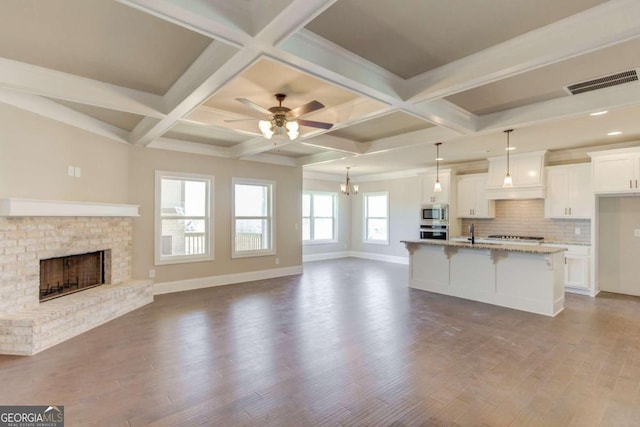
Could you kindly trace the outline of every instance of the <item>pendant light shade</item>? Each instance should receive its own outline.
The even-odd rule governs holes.
[[[510,153],[509,135],[513,130],[514,129],[509,129],[504,131],[506,133],[507,137],[507,149],[506,147],[507,154],[506,158],[507,162],[507,168],[506,173],[503,184],[503,188],[508,188],[513,187],[513,183],[512,178],[510,174],[510,157],[509,159]]]
[[[439,163],[440,159],[439,152],[439,146],[443,143],[439,142],[435,143],[436,149],[436,180],[434,184],[434,192],[442,192],[442,188],[441,184],[439,180]]]

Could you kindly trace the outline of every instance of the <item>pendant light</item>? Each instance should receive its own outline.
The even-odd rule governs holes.
[[[442,188],[441,184],[439,180],[439,161],[441,160],[439,154],[439,146],[443,143],[439,142],[435,143],[436,149],[436,180],[434,186],[434,190],[433,190],[435,193],[442,192]]]
[[[347,171],[346,176],[346,180],[344,184],[340,184],[341,193],[348,196],[351,194],[357,195],[359,186],[357,184],[353,184],[352,186],[349,175],[349,171],[350,167],[346,167]]]
[[[509,135],[513,130],[514,129],[510,129],[503,131],[506,133],[507,137],[507,150],[506,148],[507,153],[506,157],[507,163],[507,169],[503,184],[503,188],[508,188],[513,187],[513,183],[512,178],[510,174],[510,163],[509,158],[510,154]]]

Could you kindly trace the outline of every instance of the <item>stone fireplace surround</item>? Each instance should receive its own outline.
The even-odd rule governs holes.
[[[89,203],[51,202],[15,199],[1,199],[0,204],[0,354],[32,355],[153,301],[152,280],[131,280],[132,262],[132,216],[137,216],[137,206]],[[100,286],[45,302],[39,303],[39,260],[73,254],[111,249],[111,284]]]

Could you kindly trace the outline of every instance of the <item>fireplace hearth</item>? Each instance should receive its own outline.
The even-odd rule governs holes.
[[[40,277],[39,300],[42,302],[87,289],[106,284],[111,282],[110,272],[111,250],[103,250],[94,252],[72,255],[40,260]]]

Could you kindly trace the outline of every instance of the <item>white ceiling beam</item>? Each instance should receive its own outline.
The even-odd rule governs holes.
[[[296,162],[298,166],[306,166],[324,163],[332,162],[337,160],[341,160],[357,156],[355,155],[337,151],[326,151],[319,153],[313,154],[297,158]]]
[[[174,84],[165,97],[171,110],[165,117],[155,123],[150,124],[148,118],[143,119],[139,125],[133,130],[130,142],[141,145],[145,145],[157,139],[191,111],[205,101],[213,93],[234,77],[256,61],[258,57],[256,53],[245,49],[239,52],[233,47],[216,42],[212,42],[200,56]]]
[[[283,9],[257,33],[255,39],[268,46],[274,46],[278,44],[303,28],[307,23],[311,21],[334,3],[337,0],[293,0]],[[260,19],[257,16],[254,20]]]
[[[242,158],[261,153],[277,147],[282,147],[288,145],[291,141],[287,139],[272,139],[270,140],[260,136],[241,143],[237,144],[230,148],[231,157],[236,158]]]
[[[513,76],[632,39],[640,36],[640,3],[636,0],[613,0],[525,34],[407,80],[403,94],[404,98],[415,102],[440,98]]]
[[[411,132],[370,142],[367,150],[364,154],[366,155],[418,145],[425,145],[432,144],[436,142],[445,142],[451,139],[460,137],[459,133],[447,128],[435,126],[429,128]]]
[[[640,83],[630,83],[586,93],[554,99],[481,116],[478,120],[478,131],[483,133],[510,128],[522,127],[565,118],[575,117],[602,110],[640,105]]]
[[[241,160],[253,161],[263,163],[274,164],[284,166],[298,167],[296,158],[285,156],[271,154],[265,153],[261,153],[247,158],[241,158]]]
[[[34,113],[39,115],[110,139],[122,143],[128,143],[129,132],[96,119],[40,96],[29,94],[7,89],[0,88],[0,102]]]
[[[250,23],[234,12],[234,8],[241,4],[240,2],[229,2],[229,6],[226,11],[222,9],[224,3],[213,6],[209,0],[117,0],[118,2],[190,30],[239,48],[247,44],[252,39],[249,33]],[[248,14],[243,18],[249,18]]]
[[[305,29],[302,29],[278,45],[278,49],[273,49],[266,54],[295,68],[301,69],[310,74],[360,94],[387,104],[394,104],[402,101],[399,92],[404,82],[401,78],[388,71]]]
[[[175,151],[218,157],[229,158],[231,157],[229,148],[199,143],[171,138],[161,137],[147,145],[146,148],[151,148]]]
[[[338,151],[344,153],[348,153],[357,155],[363,153],[365,149],[364,143],[355,142],[351,140],[327,134],[323,134],[307,140],[300,141],[300,143],[310,146],[321,148],[327,150]]]
[[[83,77],[15,61],[0,57],[0,87],[10,88],[37,95],[105,108],[153,117],[163,117],[165,108],[163,97],[157,95],[131,89]]]
[[[422,103],[413,105],[408,107],[408,111],[413,114],[428,121],[437,125],[446,127],[462,134],[471,134],[475,132],[477,128],[477,116],[474,114],[444,99],[437,99]]]

